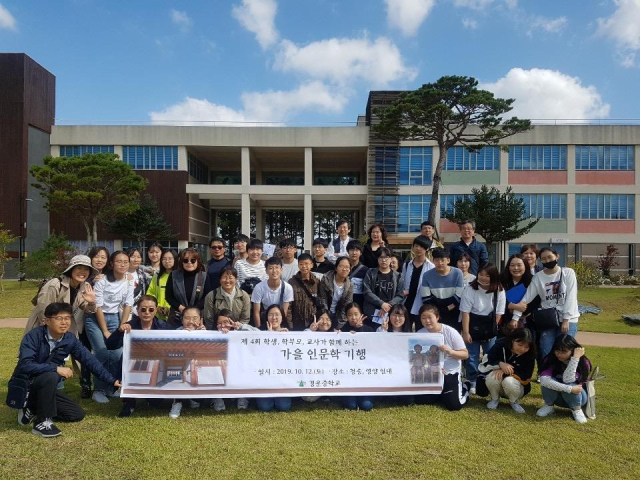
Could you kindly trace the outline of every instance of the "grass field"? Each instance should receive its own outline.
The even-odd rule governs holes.
[[[587,288],[579,290],[579,300],[581,304],[596,306],[604,310],[598,315],[586,314],[580,318],[580,330],[598,332],[636,334],[640,334],[640,326],[630,326],[621,319],[621,314],[632,313],[640,313],[640,289],[628,288]],[[32,282],[4,282],[5,292],[0,294],[0,325],[2,318],[19,318],[28,317],[32,309],[31,300],[36,292],[36,288]]]
[[[222,413],[214,413],[211,409],[185,410],[178,420],[167,418],[168,408],[140,407],[130,419],[115,419],[121,403],[114,400],[108,405],[98,405],[90,401],[80,401],[88,412],[86,420],[76,424],[58,424],[64,432],[61,437],[45,440],[16,425],[16,411],[2,405],[0,411],[0,478],[14,479],[29,478],[46,479],[87,478],[150,479],[154,478],[331,479],[371,478],[488,479],[640,479],[640,430],[638,397],[640,381],[636,350],[588,348],[586,353],[608,378],[598,383],[598,418],[583,425],[575,424],[568,411],[559,411],[552,417],[540,419],[533,414],[541,402],[538,384],[523,402],[527,414],[517,416],[505,403],[495,412],[487,411],[484,399],[473,398],[469,406],[458,412],[448,412],[436,406],[399,407],[389,402],[378,402],[372,412],[343,411],[335,402],[313,405],[295,403],[291,413],[238,412],[234,407]],[[5,398],[7,378],[15,365],[15,356],[21,333],[19,329],[0,329],[0,397]],[[77,380],[67,381],[66,390],[74,398],[80,398]]]

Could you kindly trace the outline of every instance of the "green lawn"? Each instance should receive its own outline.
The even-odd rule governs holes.
[[[156,409],[141,407],[131,419],[118,419],[119,401],[100,406],[90,401],[81,401],[88,413],[86,420],[76,424],[59,424],[64,433],[61,437],[47,440],[39,438],[17,424],[15,410],[0,406],[0,477],[9,479],[30,478],[120,478],[125,479],[170,478],[349,479],[353,478],[506,479],[635,479],[640,478],[640,409],[637,399],[640,380],[636,351],[610,348],[587,348],[587,354],[608,378],[598,383],[598,419],[583,425],[575,424],[567,410],[545,419],[536,418],[534,414],[541,401],[538,384],[523,403],[528,413],[519,417],[503,404],[496,412],[487,411],[484,399],[474,398],[468,407],[459,412],[447,412],[436,406],[401,407],[379,401],[372,412],[343,411],[336,403],[313,405],[295,403],[293,412],[263,414],[252,410],[240,413],[231,407],[225,413],[214,413],[211,409],[185,410],[181,418],[174,420],[167,418],[168,408]],[[0,329],[0,398],[6,395],[6,379],[14,367],[16,350],[21,334],[19,329]],[[80,398],[76,380],[70,380],[65,388],[72,397]]]
[[[0,319],[5,318],[23,318],[28,317],[33,307],[31,300],[37,292],[37,287],[34,282],[3,281],[4,292],[0,292]]]
[[[636,288],[584,288],[579,290],[578,296],[580,304],[584,305],[597,306],[603,310],[599,315],[587,314],[583,315],[580,319],[579,328],[582,331],[615,333],[632,334],[640,335],[640,326],[632,326],[625,323],[621,316],[623,314],[640,313],[640,289]]]

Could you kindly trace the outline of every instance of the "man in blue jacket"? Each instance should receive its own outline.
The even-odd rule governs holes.
[[[475,237],[475,221],[471,220],[464,220],[459,224],[461,239],[450,246],[450,258],[452,266],[456,266],[458,260],[463,253],[467,253],[471,258],[469,270],[470,273],[477,276],[478,270],[488,263],[488,253],[485,245],[479,242]]]
[[[65,358],[71,355],[102,380],[119,388],[120,384],[82,344],[69,330],[72,324],[73,312],[71,305],[67,303],[57,302],[48,305],[44,311],[45,325],[33,329],[24,336],[20,346],[17,372],[28,375],[30,379],[29,395],[26,407],[19,410],[18,423],[22,426],[26,426],[36,419],[32,432],[46,438],[55,437],[62,433],[53,423],[54,419],[71,422],[83,420],[85,411],[69,397],[56,387],[62,378],[68,379],[74,375],[72,369],[65,366]]]

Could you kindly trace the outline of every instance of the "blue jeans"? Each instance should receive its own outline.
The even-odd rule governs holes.
[[[292,401],[290,397],[263,397],[255,399],[258,410],[265,412],[269,412],[274,410],[283,411],[290,411],[292,406]]]
[[[556,405],[560,407],[569,408],[573,410],[586,404],[588,397],[586,390],[584,387],[580,394],[567,393],[549,389],[545,387],[541,387],[541,391],[545,404],[550,405]],[[569,385],[575,385],[575,383]]]
[[[101,362],[104,368],[117,378],[121,378],[121,374],[118,370],[120,366],[120,359],[122,355],[122,348],[114,350],[109,350],[106,348],[104,335],[96,319],[95,315],[88,315],[85,320],[85,330],[92,348],[94,354],[97,360]],[[111,314],[105,312],[104,316],[108,331],[113,332],[119,328],[120,323],[119,314],[115,313]],[[103,391],[110,394],[113,390],[113,386],[104,382],[94,375],[94,390]]]
[[[552,351],[555,340],[562,332],[560,326],[555,328],[543,330],[538,333],[540,340],[540,355],[542,359]],[[578,330],[578,322],[574,323],[569,323],[569,328],[566,333],[570,336],[575,338]]]
[[[495,337],[487,341],[474,341],[466,346],[470,357],[465,361],[466,375],[466,379],[474,385],[476,383],[478,372],[478,367],[480,359],[480,348],[485,355],[493,346],[496,340]]]
[[[372,410],[374,406],[373,401],[371,397],[363,396],[350,396],[346,397],[342,397],[341,402],[344,408],[352,410],[360,409],[366,411]]]

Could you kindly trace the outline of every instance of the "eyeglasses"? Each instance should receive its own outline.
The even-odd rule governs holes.
[[[46,318],[60,322],[70,322],[72,321],[72,317],[70,316],[56,316],[52,317],[48,317]]]
[[[194,316],[192,317],[183,317],[183,320],[187,322],[188,323],[193,323],[191,324],[199,323],[201,319],[200,318],[199,316]]]
[[[199,261],[198,260],[193,258],[184,258],[182,261],[183,264],[189,264],[187,263],[195,264]]]
[[[215,246],[210,246],[210,249],[215,250],[216,250],[224,249],[224,246],[223,246],[213,245]]]
[[[145,313],[150,312],[148,313],[153,313],[157,310],[156,309],[155,307],[142,307],[137,310],[141,313]]]
[[[112,262],[115,264],[122,265],[128,265],[130,263],[129,260],[118,260],[120,261],[116,261]]]
[[[287,250],[292,249],[296,249],[296,247],[291,245],[289,245],[284,247],[281,249]]]

